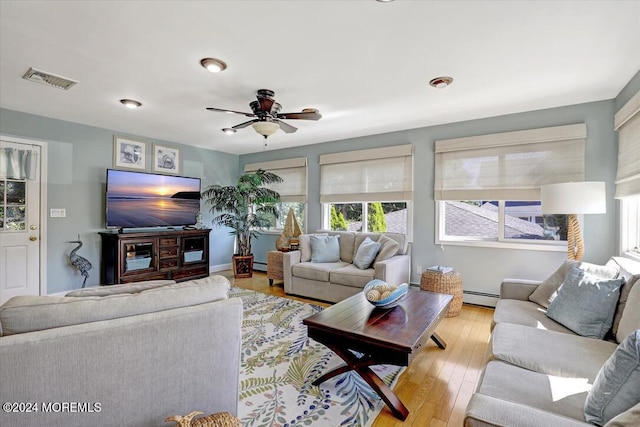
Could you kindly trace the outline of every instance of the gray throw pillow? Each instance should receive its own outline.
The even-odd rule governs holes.
[[[577,267],[572,267],[565,278],[563,285],[559,290],[557,296],[548,307],[546,315],[552,319],[580,335],[588,337],[602,339],[611,327],[623,279],[604,279],[586,272]]]
[[[340,236],[320,236],[310,235],[311,255],[311,262],[316,263],[321,263],[340,262],[340,248],[338,240]]]
[[[379,245],[380,243],[380,248],[374,262],[375,263],[388,259],[394,256],[399,252],[400,248],[400,244],[396,241],[386,235],[382,234],[378,240]]]
[[[588,393],[585,405],[585,418],[587,422],[600,426],[606,424],[615,417],[640,403],[640,329],[627,336],[603,366],[596,377],[593,386]]]
[[[529,300],[547,308],[556,295],[558,290],[561,286],[567,273],[571,268],[580,264],[578,261],[567,260],[548,278],[539,285],[529,297]]]
[[[311,259],[311,251],[310,236],[314,235],[317,236],[325,236],[329,234],[325,233],[317,233],[315,234],[303,234],[299,236],[299,249],[301,253],[301,262],[309,262]]]
[[[372,241],[369,237],[366,237],[364,241],[359,246],[353,261],[353,264],[358,268],[362,270],[366,270],[370,267],[380,248],[380,243]]]

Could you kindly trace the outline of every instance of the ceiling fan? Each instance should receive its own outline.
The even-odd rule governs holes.
[[[221,130],[229,134],[235,133],[239,129],[244,128],[251,125],[255,131],[266,138],[280,129],[286,133],[292,133],[297,131],[297,128],[281,120],[282,119],[319,120],[322,116],[317,109],[309,108],[305,108],[301,112],[289,113],[280,113],[281,105],[274,98],[274,91],[267,89],[259,89],[257,92],[257,101],[253,101],[249,104],[253,113],[243,112],[212,107],[207,107],[206,110],[221,112],[240,114],[249,117],[255,117],[249,121],[227,128]]]

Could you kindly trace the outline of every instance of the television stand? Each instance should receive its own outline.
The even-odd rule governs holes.
[[[180,229],[170,230],[166,229],[149,231],[124,229],[117,232],[101,232],[102,246],[101,271],[101,283],[106,285],[138,282],[140,281],[169,279],[177,281],[182,281],[209,276],[209,237],[210,229]]]

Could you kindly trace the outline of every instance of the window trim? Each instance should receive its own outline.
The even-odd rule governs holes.
[[[435,200],[435,244],[442,246],[448,245],[459,246],[496,248],[526,250],[557,252],[567,252],[567,241],[561,241],[514,239],[504,238],[505,210],[505,200],[499,200],[498,231],[498,239],[488,239],[459,236],[447,236],[444,234],[445,230],[445,200],[439,201]],[[578,218],[581,223],[583,218],[580,214]]]

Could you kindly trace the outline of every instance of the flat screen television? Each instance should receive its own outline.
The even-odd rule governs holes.
[[[189,226],[197,223],[197,218],[200,207],[200,198],[201,182],[199,178],[165,175],[131,171],[107,169],[106,184],[106,228],[139,228]]]

